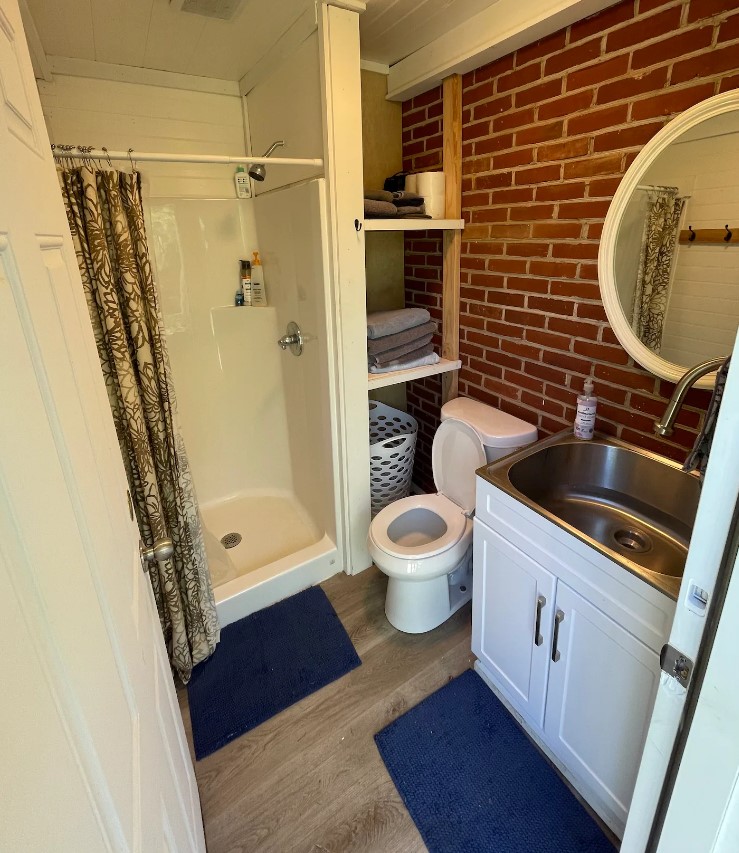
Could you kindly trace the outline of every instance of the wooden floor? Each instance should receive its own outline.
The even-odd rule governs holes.
[[[323,688],[195,765],[209,853],[273,851],[284,853],[292,851],[409,853],[426,849],[387,772],[373,741],[374,734],[472,664],[470,605],[465,606],[446,623],[428,634],[415,636],[400,633],[391,627],[383,614],[387,578],[374,567],[356,576],[337,575],[322,585],[349,634],[363,664],[334,683]],[[190,723],[186,691],[179,692],[185,727],[190,741]]]

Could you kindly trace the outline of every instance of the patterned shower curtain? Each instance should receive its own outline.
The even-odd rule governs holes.
[[[60,171],[60,181],[95,338],[142,540],[148,546],[168,535],[174,542],[174,557],[149,564],[149,574],[173,671],[187,684],[194,665],[211,655],[219,639],[219,630],[198,508],[188,462],[178,424],[174,391],[146,238],[139,174],[97,169],[92,164]]]
[[[659,353],[661,349],[665,315],[667,308],[680,221],[686,199],[678,196],[678,188],[667,187],[652,191],[656,194],[649,204],[642,240],[640,263],[632,307],[632,328],[639,339],[655,353]]]

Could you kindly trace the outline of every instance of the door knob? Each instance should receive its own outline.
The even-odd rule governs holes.
[[[174,548],[174,544],[172,538],[163,538],[155,541],[153,547],[147,548],[140,540],[139,548],[142,564],[157,561],[163,561],[168,559],[173,556]]]

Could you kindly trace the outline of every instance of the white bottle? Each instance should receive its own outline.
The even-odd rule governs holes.
[[[253,297],[251,275],[251,265],[249,261],[245,260],[240,260],[240,289],[243,293],[243,300],[242,305],[249,307],[253,306]]]
[[[267,302],[263,270],[258,251],[253,252],[253,259],[251,264],[252,305],[259,307],[267,307]]]
[[[574,424],[574,434],[576,438],[584,440],[589,440],[593,438],[597,404],[597,397],[593,395],[594,386],[592,380],[589,376],[585,381],[583,394],[578,395],[577,400],[577,412]]]
[[[250,179],[246,171],[243,166],[237,166],[234,177],[236,192],[237,197],[241,199],[248,199],[252,197]]]

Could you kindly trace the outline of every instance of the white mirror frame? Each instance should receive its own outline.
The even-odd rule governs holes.
[[[635,335],[621,305],[616,284],[615,252],[618,233],[622,218],[630,199],[649,168],[664,149],[687,131],[705,120],[724,113],[739,110],[739,90],[733,90],[705,100],[687,110],[672,120],[647,143],[626,172],[614,196],[606,217],[598,255],[598,267],[601,295],[606,314],[616,336],[629,355],[640,365],[652,374],[676,383],[691,365],[679,366],[663,358],[651,350]],[[712,374],[696,382],[696,387],[712,388],[716,377]]]

